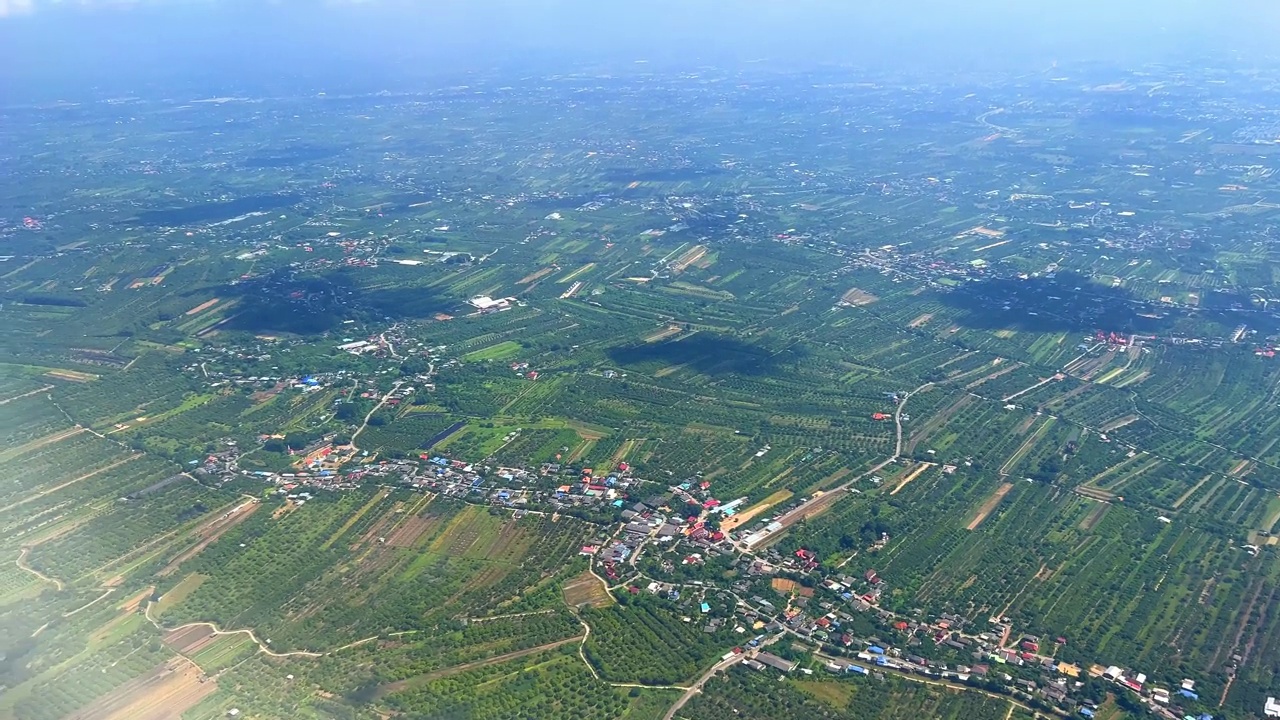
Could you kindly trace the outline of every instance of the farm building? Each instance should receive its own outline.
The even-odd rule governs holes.
[[[748,535],[743,541],[744,546],[749,549],[763,541],[776,531],[782,529],[782,523],[775,521],[768,524],[764,529]]]
[[[756,659],[763,664],[780,670],[784,672],[792,672],[798,664],[767,652],[763,652],[758,654]]]
[[[515,298],[506,298],[496,299],[486,296],[476,296],[467,301],[468,304],[482,311],[495,309],[500,310],[509,308]]]

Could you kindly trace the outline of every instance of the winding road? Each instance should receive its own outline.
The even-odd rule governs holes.
[[[167,633],[174,632],[191,627],[207,627],[212,629],[212,634],[219,636],[225,635],[246,634],[258,646],[259,651],[271,656],[279,658],[300,656],[305,657],[321,657],[327,654],[308,651],[294,651],[279,653],[272,650],[250,629],[220,630],[216,624],[209,622],[192,622],[172,628],[165,628],[156,620],[151,617],[150,613],[153,603],[149,599],[143,614],[147,620],[160,631]]]
[[[41,580],[54,585],[56,590],[60,591],[64,589],[64,584],[60,580],[50,577],[31,567],[24,562],[26,557],[30,550],[30,547],[23,547],[15,561],[16,565],[22,570],[34,575]]]

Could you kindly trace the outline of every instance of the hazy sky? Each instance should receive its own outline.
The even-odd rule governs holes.
[[[372,87],[393,86],[397,77],[445,74],[500,65],[565,71],[639,59],[680,66],[758,59],[788,67],[831,61],[931,68],[942,74],[956,68],[1038,69],[1053,60],[1097,59],[1124,62],[1185,57],[1211,52],[1237,52],[1262,61],[1280,36],[1280,0],[685,0],[89,0],[0,0],[0,81],[13,97],[37,83],[70,91],[78,85],[105,84],[122,87],[178,79],[222,85],[280,79],[365,78]]]

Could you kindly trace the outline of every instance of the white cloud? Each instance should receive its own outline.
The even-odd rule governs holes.
[[[23,15],[28,14],[34,10],[34,4],[33,0],[0,0],[0,18],[4,18],[19,15]]]
[[[41,10],[59,7],[76,7],[84,9],[111,8],[128,8],[149,2],[153,4],[159,4],[174,0],[0,0],[0,19],[31,14]]]

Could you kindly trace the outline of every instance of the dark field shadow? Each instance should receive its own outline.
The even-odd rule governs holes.
[[[1169,330],[1174,324],[1170,309],[1137,298],[1124,289],[1102,286],[1083,276],[1071,273],[1061,273],[1054,277],[1035,277],[1024,280],[1013,278],[994,278],[970,282],[938,296],[944,304],[962,310],[957,322],[965,327],[988,330],[1008,329],[1038,332],[1093,332],[1101,329],[1110,332],[1158,333]]]
[[[624,182],[629,183],[634,181],[655,182],[682,182],[722,175],[726,173],[723,168],[713,167],[696,167],[653,169],[637,169],[617,168],[605,170],[601,175],[602,179],[609,182]]]
[[[225,295],[239,297],[238,312],[225,324],[226,329],[250,332],[283,332],[304,335],[318,334],[336,329],[347,320],[366,322],[422,319],[456,307],[457,300],[442,295],[434,288],[407,286],[372,290],[359,286],[353,273],[340,270],[318,275],[294,275],[284,271],[229,286]]]
[[[255,212],[265,212],[293,205],[301,200],[300,196],[283,193],[251,196],[228,201],[198,203],[181,207],[145,211],[117,224],[124,225],[139,225],[147,227],[178,227],[227,220]]]
[[[1262,332],[1273,332],[1280,327],[1280,318],[1275,313],[1252,306],[1248,296],[1238,292],[1213,290],[1200,292],[1200,306],[1190,307],[1154,302],[1135,296],[1125,289],[1101,285],[1084,276],[1072,273],[1060,273],[1055,277],[1037,277],[1024,280],[1013,278],[996,278],[970,282],[950,292],[937,294],[941,302],[962,311],[956,322],[967,328],[989,330],[1005,329],[1050,333],[1063,331],[1089,333],[1096,331],[1217,338],[1228,336],[1240,323]]]
[[[699,373],[714,376],[734,374],[748,376],[767,375],[798,361],[806,354],[800,345],[778,350],[744,342],[731,336],[705,332],[699,332],[684,339],[611,348],[607,353],[611,361],[621,366],[637,369],[658,369],[671,366],[685,366]]]
[[[296,144],[259,153],[250,157],[243,162],[244,167],[257,169],[276,168],[284,168],[334,157],[346,150],[347,146],[336,146],[332,147],[309,144]]]

